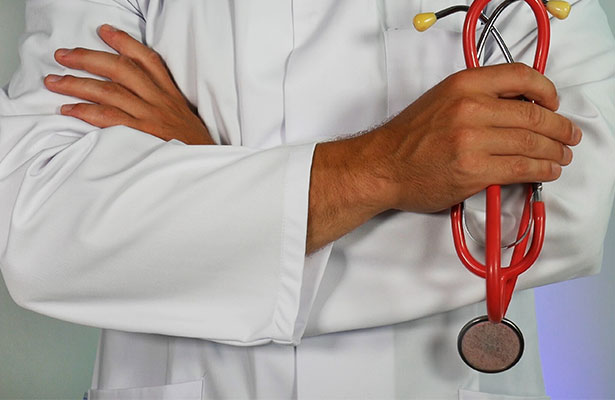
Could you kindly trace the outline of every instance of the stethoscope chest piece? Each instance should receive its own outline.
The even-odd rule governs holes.
[[[505,318],[499,323],[490,322],[487,316],[482,316],[474,319],[466,324],[459,333],[458,340],[458,351],[463,361],[470,367],[477,371],[485,373],[496,373],[503,372],[513,367],[521,359],[524,348],[524,340],[520,329],[513,323]]]

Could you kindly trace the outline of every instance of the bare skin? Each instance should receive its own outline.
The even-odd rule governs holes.
[[[308,233],[308,245],[315,249],[326,244],[330,237],[343,235],[379,213],[389,209],[426,213],[444,210],[493,184],[505,184],[554,181],[562,174],[562,167],[572,163],[571,147],[580,143],[582,133],[572,122],[554,112],[558,107],[557,93],[553,84],[536,71],[520,64],[481,68],[455,74],[433,88],[389,122],[367,134],[341,142],[324,143],[317,146],[312,173]],[[534,100],[536,104],[509,99],[520,95]]]
[[[161,57],[156,53],[132,38],[124,32],[117,31],[107,24],[99,28],[99,36],[111,47],[117,51],[120,55],[79,48],[70,50],[62,48],[55,52],[55,58],[58,63],[70,68],[87,71],[110,80],[106,81],[94,79],[51,75],[46,77],[45,84],[49,90],[59,93],[66,94],[90,101],[95,104],[82,103],[66,105],[61,108],[61,114],[81,119],[95,126],[103,128],[119,125],[125,125],[158,137],[164,140],[178,139],[188,144],[214,144],[205,125],[196,114],[193,109],[176,86]]]
[[[426,93],[397,116],[377,129],[354,138],[318,144],[314,155],[310,187],[306,254],[310,253],[341,237],[381,212],[392,209],[424,213],[436,212],[450,207],[493,184],[505,184],[554,181],[562,174],[562,168],[572,161],[571,147],[580,143],[582,132],[571,121],[555,113],[559,106],[556,89],[550,81],[529,67],[519,64],[481,68],[452,75]],[[110,81],[70,77],[47,76],[45,84],[49,90],[81,98],[95,103],[64,106],[61,112],[102,128],[118,125],[129,126],[165,140],[177,139],[193,145],[214,144],[205,126],[177,88],[159,55],[123,32],[104,25],[98,32],[102,39],[120,55],[84,49],[58,50],[55,55],[57,61],[66,67],[88,71]],[[522,95],[535,103],[513,100]]]

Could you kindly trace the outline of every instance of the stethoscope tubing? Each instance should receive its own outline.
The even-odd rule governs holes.
[[[503,319],[511,299],[518,276],[531,267],[538,257],[543,246],[546,220],[545,207],[541,200],[531,201],[533,193],[530,185],[521,219],[517,238],[518,242],[514,247],[511,265],[507,268],[501,267],[501,188],[498,184],[487,187],[485,266],[478,262],[471,254],[465,241],[462,222],[463,204],[456,205],[451,210],[451,217],[455,247],[460,260],[470,271],[486,280],[487,304],[488,317],[491,322],[498,323]],[[480,67],[476,38],[477,23],[490,0],[475,0],[468,10],[463,29],[463,38],[464,56],[467,68],[476,68]],[[524,0],[532,8],[537,22],[538,38],[533,68],[544,74],[546,67],[550,43],[550,23],[547,11],[542,0]],[[526,253],[529,237],[526,232],[531,222],[534,226],[530,248]]]

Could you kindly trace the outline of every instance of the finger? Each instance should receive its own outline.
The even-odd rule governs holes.
[[[61,111],[61,115],[71,116],[77,118],[100,128],[105,128],[122,125],[137,129],[138,121],[134,118],[122,111],[114,107],[110,106],[94,104],[80,103],[78,104],[71,104],[62,106]]]
[[[559,101],[555,85],[541,73],[526,65],[521,63],[512,63],[478,68],[467,70],[468,76],[468,83],[476,89],[490,94],[494,97],[514,98],[522,96],[552,111],[556,111],[559,107]]]
[[[122,86],[116,83],[87,78],[80,78],[69,75],[64,76],[50,75],[45,79],[45,84],[48,89],[54,92],[74,97],[93,102],[98,104],[111,106],[119,109],[135,118],[140,118],[147,114],[149,106],[138,97]]]
[[[494,184],[505,185],[533,182],[548,182],[556,180],[561,176],[562,168],[558,163],[548,160],[534,159],[521,156],[492,156],[490,160],[487,181]]]
[[[520,128],[531,131],[570,146],[576,146],[580,142],[582,135],[582,131],[576,125],[566,118],[547,109],[536,104],[524,101],[516,100],[493,99],[485,106],[492,111],[487,114],[491,121],[484,121],[494,127],[505,128]]]
[[[563,166],[569,165],[572,162],[573,156],[572,150],[567,146],[556,141],[528,130],[499,128],[485,133],[488,138],[479,145],[489,154],[503,156],[523,156],[529,158],[553,161]]]
[[[84,70],[98,76],[107,78],[125,87],[149,103],[154,104],[162,95],[161,90],[141,68],[136,63],[126,56],[112,54],[107,52],[93,50],[81,48],[70,49],[60,49],[56,51],[55,56],[56,60],[61,64],[67,67],[80,70]]]
[[[136,62],[144,71],[148,73],[156,84],[168,93],[177,96],[182,96],[173,81],[164,62],[157,52],[146,46],[125,32],[117,29],[109,25],[105,24],[99,28],[98,33],[103,41],[120,54],[127,56]]]

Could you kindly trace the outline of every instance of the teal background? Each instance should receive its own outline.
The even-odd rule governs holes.
[[[605,259],[602,273],[597,276],[549,286],[536,291],[540,341],[547,391],[555,399],[615,399],[615,269],[615,217],[612,217],[606,242]],[[58,321],[20,308],[12,301],[0,276],[0,399],[79,399],[89,386],[94,362],[99,330]],[[17,48],[20,35],[23,31],[24,0],[0,0],[0,86],[8,81],[18,62]],[[601,0],[610,19],[615,32],[615,0]]]

